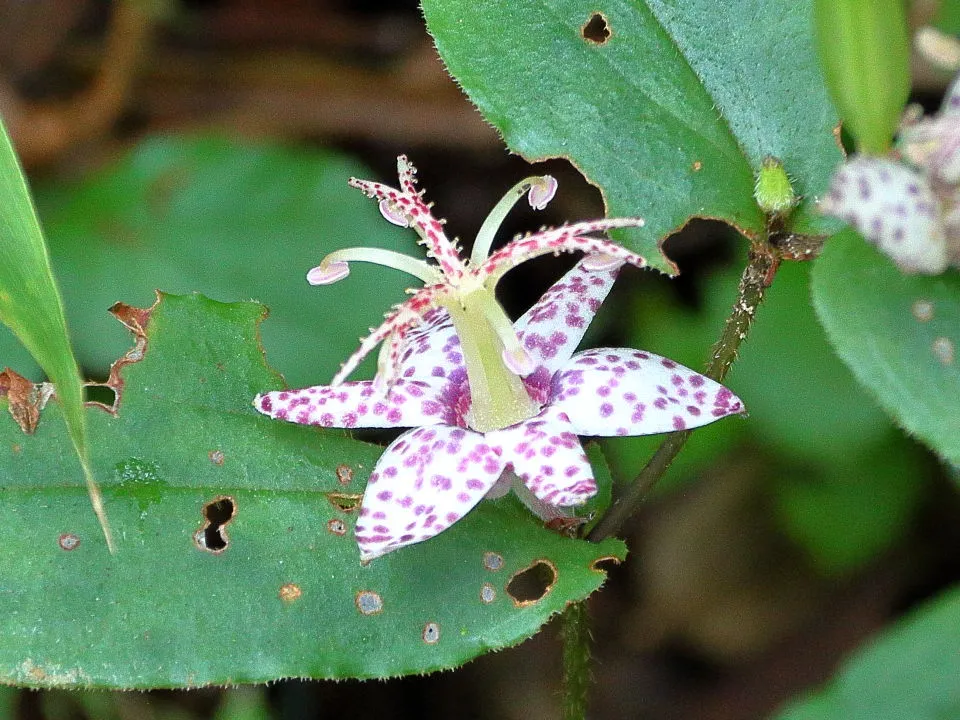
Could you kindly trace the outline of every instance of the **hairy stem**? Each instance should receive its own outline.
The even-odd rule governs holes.
[[[561,635],[563,646],[563,664],[564,670],[563,681],[562,714],[563,720],[583,720],[586,716],[588,695],[591,682],[590,663],[590,642],[589,617],[586,600],[567,605],[561,617]]]
[[[709,377],[719,382],[723,380],[737,356],[740,346],[747,336],[757,308],[771,282],[780,260],[778,250],[765,242],[755,244],[751,250],[748,263],[741,276],[737,297],[719,340],[715,345],[705,373]],[[623,495],[616,502],[590,533],[589,540],[598,541],[618,533],[626,521],[632,516],[651,490],[665,473],[690,436],[691,431],[685,430],[669,434]]]

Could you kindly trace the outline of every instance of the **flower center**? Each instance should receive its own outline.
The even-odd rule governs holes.
[[[459,338],[469,381],[472,404],[466,419],[469,426],[479,432],[489,432],[510,426],[536,415],[540,410],[539,404],[532,399],[521,378],[515,371],[518,360],[504,341],[503,324],[515,340],[510,321],[489,290],[481,287],[466,294],[450,298],[444,305],[450,315]]]

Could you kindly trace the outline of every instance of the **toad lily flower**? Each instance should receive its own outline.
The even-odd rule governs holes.
[[[372,380],[265,393],[255,398],[255,408],[272,417],[302,424],[342,427],[414,427],[388,446],[368,479],[355,534],[364,561],[437,535],[460,519],[493,489],[505,469],[512,469],[536,499],[545,505],[563,507],[581,504],[596,493],[596,482],[577,435],[607,436],[652,434],[700,426],[742,410],[741,402],[725,387],[666,358],[629,348],[594,349],[572,354],[590,321],[612,285],[618,270],[592,270],[584,259],[512,326],[536,369],[521,380],[536,414],[508,427],[480,433],[469,424],[471,402],[475,399],[455,325],[445,309],[434,309],[409,336],[399,363],[401,378],[382,396]]]
[[[457,255],[444,255],[452,270],[424,279],[428,292],[387,315],[387,331],[377,330],[370,337],[387,339],[401,331],[402,343],[391,337],[387,359],[379,370],[393,374],[396,380],[355,381],[258,395],[253,405],[268,416],[292,422],[329,427],[412,427],[387,447],[369,477],[355,533],[363,562],[434,536],[458,521],[485,496],[499,491],[502,472],[511,468],[538,503],[558,508],[581,504],[596,493],[596,482],[577,435],[638,435],[696,427],[742,410],[742,404],[729,390],[697,373],[651,353],[621,348],[574,352],[592,318],[609,291],[624,260],[640,265],[642,260],[610,242],[580,237],[582,232],[625,226],[598,220],[540,233],[515,241],[483,262],[488,246],[475,251],[470,266],[452,264]],[[585,249],[604,256],[585,258],[514,324],[501,320],[487,280],[506,270],[491,262],[495,257],[508,268],[546,245],[547,250]],[[421,209],[418,195],[353,181],[380,201],[387,219],[406,219],[417,228],[434,257],[445,251],[439,224]],[[525,407],[517,419],[506,422],[494,410],[492,426],[484,427],[476,408],[485,393],[513,392],[498,385],[501,377],[515,378]],[[330,256],[313,274],[323,280],[347,274],[343,262],[360,258],[350,249]],[[511,204],[529,189],[533,206],[553,193],[552,180],[537,178],[514,187]],[[412,181],[408,165],[401,157],[401,184]],[[507,210],[499,206],[491,216],[497,225]],[[463,318],[477,301],[476,317]],[[398,258],[387,257],[391,266],[400,266]],[[470,361],[482,363],[479,376]],[[352,368],[349,360],[338,379]],[[506,371],[494,376],[496,366]]]

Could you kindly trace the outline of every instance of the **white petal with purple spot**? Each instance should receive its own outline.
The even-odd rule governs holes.
[[[947,268],[948,254],[941,222],[939,202],[926,178],[903,165],[883,158],[855,157],[846,163],[834,176],[828,195],[820,201],[821,212],[843,219],[874,243],[906,272],[941,273]]]
[[[446,426],[416,428],[402,435],[385,450],[369,479],[364,495],[356,528],[356,536],[362,560],[366,561],[401,547],[431,538],[451,526],[473,508],[496,482],[504,468],[501,449],[481,434],[465,429]]]
[[[452,421],[452,414],[442,400],[442,383],[402,380],[394,384],[387,395],[378,392],[370,381],[344,383],[338,386],[320,386],[264,393],[254,398],[254,407],[270,417],[300,424],[344,428],[364,427],[379,428],[426,426]]]
[[[743,410],[742,402],[726,388],[710,379],[673,361],[651,353],[624,348],[590,350],[577,354],[553,379],[551,408],[570,416],[574,433],[585,435],[606,436],[646,435],[698,427]]]
[[[549,407],[540,415],[517,425],[487,435],[503,447],[504,457],[531,492],[541,501],[554,506],[569,506],[582,504],[596,493],[597,488],[590,464],[567,416]]]
[[[613,268],[601,271],[592,271],[585,268],[589,261],[584,259],[548,290],[514,325],[521,344],[530,354],[535,363],[544,365],[551,374],[562,367],[574,353],[592,319],[609,292],[623,263],[618,260]]]
[[[425,315],[422,323],[408,332],[400,355],[399,374],[401,378],[416,379],[445,378],[450,376],[455,370],[464,368],[464,361],[460,348],[460,342],[448,312],[442,308],[436,308]]]

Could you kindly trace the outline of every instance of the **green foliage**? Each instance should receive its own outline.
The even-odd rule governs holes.
[[[960,342],[960,276],[952,272],[937,277],[904,275],[891,262],[850,230],[832,239],[816,263],[813,279],[813,301],[820,319],[833,346],[859,380],[900,424],[953,464],[960,465],[960,360],[957,356],[957,346]]]
[[[34,686],[169,687],[263,681],[281,677],[381,677],[453,667],[490,650],[514,644],[534,633],[552,614],[599,587],[606,575],[593,564],[602,557],[624,557],[619,540],[596,545],[560,536],[543,528],[512,496],[483,505],[439,537],[361,566],[352,530],[361,492],[380,450],[337,433],[272,421],[255,412],[250,402],[256,392],[282,387],[279,376],[266,367],[257,343],[257,324],[264,311],[258,304],[223,304],[197,296],[164,296],[146,318],[136,313],[127,317],[146,322],[145,358],[126,367],[117,415],[89,408],[93,458],[117,532],[118,554],[107,554],[84,507],[83,492],[70,480],[68,444],[58,407],[47,407],[35,436],[24,435],[10,418],[0,419],[0,486],[5,487],[0,539],[6,549],[0,567],[6,592],[0,594],[2,635],[17,640],[0,646],[0,682]],[[540,561],[556,568],[556,581],[540,600],[518,607],[507,590],[512,575]],[[363,592],[378,593],[383,611],[363,615],[364,599]],[[488,551],[502,556],[502,567],[490,571],[483,563]],[[491,603],[480,600],[485,582],[495,591]]]
[[[772,484],[774,506],[780,527],[803,548],[814,566],[824,575],[839,575],[864,566],[903,537],[923,498],[926,485],[919,454],[899,437],[886,437],[881,441],[854,448],[844,457],[831,458],[830,462],[817,465],[784,465]]]
[[[877,154],[885,153],[889,149],[910,91],[910,50],[905,3],[901,0],[815,0],[814,15],[817,43],[830,93],[847,128],[855,138],[860,151]]]
[[[48,231],[54,266],[61,278],[71,326],[84,330],[75,339],[79,361],[91,373],[105,376],[108,366],[130,345],[125,331],[104,312],[117,300],[144,307],[153,302],[154,289],[183,293],[198,291],[221,301],[256,298],[269,306],[273,319],[262,328],[270,360],[294,387],[328,381],[370,326],[377,325],[390,304],[402,301],[411,278],[397,271],[356,263],[348,280],[322,289],[307,285],[305,273],[332,250],[356,244],[385,247],[417,254],[412,233],[385,223],[374,202],[346,185],[349,176],[372,177],[371,170],[333,152],[313,152],[264,143],[243,143],[218,137],[161,136],[148,138],[111,166],[76,184],[38,187],[38,205]]]
[[[955,587],[916,611],[850,658],[826,687],[794,703],[775,716],[776,720],[943,720],[960,716],[960,627],[960,588]]]
[[[755,177],[768,155],[779,159],[793,180],[796,193],[806,198],[789,221],[790,230],[826,235],[838,226],[813,212],[810,198],[824,191],[839,156],[832,133],[838,121],[826,95],[809,30],[810,3],[717,3],[710,0],[691,0],[684,3],[562,0],[548,3],[486,3],[469,0],[423,0],[424,15],[447,67],[488,121],[500,131],[509,147],[531,161],[551,157],[567,157],[603,192],[609,215],[645,217],[647,226],[624,236],[626,243],[661,269],[670,266],[657,252],[657,243],[693,216],[724,219],[748,235],[763,232],[766,221],[753,195]]]

